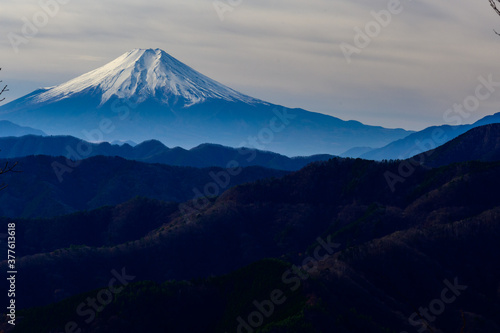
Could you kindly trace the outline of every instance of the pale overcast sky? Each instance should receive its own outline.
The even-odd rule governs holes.
[[[396,0],[301,0],[223,0],[218,2],[219,14],[215,8],[213,0],[40,0],[3,0],[0,11],[1,33],[0,46],[0,78],[9,85],[8,100],[19,97],[41,86],[56,85],[103,65],[131,49],[138,48],[159,48],[206,75],[243,93],[274,103],[332,115],[347,120],[353,119],[369,124],[417,130],[432,125],[445,123],[443,116],[446,110],[474,94],[481,75],[500,82],[500,74],[497,69],[500,40],[493,32],[494,27],[500,30],[500,18],[492,11],[487,0],[402,0],[399,7],[389,4]],[[471,122],[500,110],[500,86],[487,100],[464,121]],[[356,28],[370,28],[371,40],[367,46],[361,44],[348,63],[340,47],[341,43],[355,45]],[[372,11],[378,12],[389,8],[394,12],[382,25],[374,22]],[[39,25],[38,31],[32,38],[33,31],[23,27],[26,21]],[[12,46],[12,36],[26,39],[17,39],[17,53]],[[45,14],[41,4],[51,4],[44,10],[53,12],[51,16]]]

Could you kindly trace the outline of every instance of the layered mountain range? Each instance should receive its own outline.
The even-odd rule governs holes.
[[[499,227],[499,150],[500,124],[494,124],[473,129],[434,151],[425,152],[429,165],[417,165],[414,160],[381,162],[338,158],[313,163],[297,172],[274,179],[264,179],[234,187],[200,205],[194,200],[180,205],[140,198],[116,206],[45,219],[4,219],[4,223],[17,223],[20,248],[19,268],[23,271],[17,285],[25,291],[17,297],[20,307],[47,306],[23,311],[15,332],[40,332],[61,331],[69,321],[89,332],[113,331],[226,332],[232,331],[291,332],[398,332],[425,329],[436,332],[497,332],[500,327],[497,312],[500,307],[500,270],[497,262]],[[90,324],[75,311],[87,299],[95,298],[105,287],[114,269],[133,280]],[[93,179],[101,166],[90,159],[76,179]],[[392,191],[385,176],[389,172],[401,175],[402,165],[406,172],[396,191]],[[251,316],[255,311],[270,311],[269,300],[278,299],[271,314],[256,325]],[[422,312],[434,307],[443,294],[450,300],[442,311]]]
[[[485,125],[499,123],[500,121],[500,113],[496,113],[485,117],[472,124],[454,126],[448,125],[432,126],[420,131],[413,133],[402,139],[397,140],[383,147],[376,149],[369,148],[363,149],[355,148],[341,155],[343,156],[356,157],[373,160],[394,159],[406,159],[416,155],[438,147],[444,144],[474,128]]]
[[[237,333],[400,332],[500,332],[500,267],[498,263],[500,228],[500,113],[484,118],[474,124],[459,126],[435,126],[416,132],[365,125],[299,109],[291,109],[252,98],[212,80],[158,49],[136,49],[97,69],[58,86],[40,89],[0,108],[0,156],[0,165],[20,172],[0,172],[0,222],[15,229],[15,265],[3,258],[0,270],[16,269],[16,325],[9,324],[10,308],[0,314],[0,331],[19,333],[76,332],[170,332]],[[13,239],[0,232],[0,248],[5,254]],[[12,280],[2,279],[1,290],[12,288]]]
[[[3,120],[0,120],[0,137],[18,137],[28,135],[34,135],[41,136],[46,135],[43,131],[39,130],[33,128],[20,126],[11,122]]]
[[[119,145],[106,143],[92,143],[70,136],[47,136],[43,137],[32,135],[18,137],[0,137],[0,158],[11,159],[33,155],[44,155],[58,157],[65,157],[74,161],[82,160],[90,157],[101,156],[121,157],[125,159],[151,163],[160,163],[175,166],[185,166],[201,168],[206,167],[225,167],[232,162],[242,167],[257,166],[282,170],[296,171],[314,161],[327,160],[334,156],[325,154],[302,157],[296,157],[292,158],[272,152],[246,148],[237,149],[214,144],[203,144],[188,150],[179,147],[171,148],[167,147],[157,140],[149,140],[133,146],[127,143]]]
[[[339,154],[353,147],[362,146],[381,147],[412,133],[401,129],[390,129],[374,126],[367,126],[355,121],[345,121],[327,115],[275,105],[244,95],[209,78],[182,63],[160,49],[135,49],[99,68],[60,85],[40,89],[0,107],[0,118],[25,126],[39,128],[50,135],[71,135],[94,142],[100,141],[129,140],[141,142],[155,138],[168,146],[178,146],[189,148],[205,143],[215,143],[233,147],[243,146],[285,154],[289,156],[307,156],[315,154]]]

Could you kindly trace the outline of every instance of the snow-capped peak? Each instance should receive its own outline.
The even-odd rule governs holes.
[[[84,91],[91,91],[102,94],[100,105],[104,104],[113,96],[125,99],[133,98],[138,104],[151,97],[159,99],[163,103],[168,104],[170,98],[182,97],[186,106],[190,106],[211,98],[232,101],[241,101],[247,103],[256,103],[261,101],[240,93],[209,78],[179,61],[160,49],[134,49],[101,67],[60,85],[51,88],[35,97],[35,102],[52,102],[61,100]]]

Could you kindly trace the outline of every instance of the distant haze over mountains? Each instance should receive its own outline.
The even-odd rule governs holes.
[[[237,316],[252,313],[254,300],[266,300],[274,289],[293,291],[281,306],[294,306],[285,317],[269,317],[279,329],[268,332],[385,332],[418,331],[407,322],[416,306],[426,306],[442,293],[444,279],[468,286],[459,301],[445,305],[449,314],[431,323],[433,332],[458,332],[466,319],[468,332],[499,332],[498,308],[500,304],[498,255],[500,183],[500,124],[473,129],[427,156],[439,168],[415,166],[413,173],[400,183],[396,193],[391,191],[384,176],[387,171],[398,173],[402,162],[380,162],[337,158],[315,163],[291,174],[260,168],[248,168],[240,176],[261,181],[244,184],[242,179],[233,179],[241,185],[230,188],[200,207],[194,200],[184,204],[194,210],[183,210],[184,205],[169,204],[150,199],[136,198],[115,207],[94,208],[126,201],[134,192],[164,200],[180,200],[190,196],[192,187],[203,185],[209,178],[208,170],[146,164],[107,157],[95,157],[85,160],[60,184],[49,169],[54,157],[28,157],[22,160],[24,174],[8,174],[9,190],[0,192],[2,215],[22,217],[55,216],[54,212],[84,211],[47,219],[2,219],[4,224],[15,222],[20,246],[18,264],[24,271],[19,276],[19,308],[48,304],[82,292],[93,291],[45,310],[33,309],[20,323],[29,321],[33,327],[20,332],[56,332],[75,316],[75,310],[81,302],[106,287],[111,270],[124,266],[142,287],[147,281],[166,282],[161,288],[128,289],[99,316],[109,319],[89,325],[89,332],[237,332]],[[236,279],[214,278],[265,258],[282,258],[291,261],[290,265],[277,267],[275,275],[261,268],[249,267]],[[148,306],[141,315],[150,317],[134,330],[121,329],[121,318],[136,318],[142,306]],[[290,289],[293,275],[287,273],[292,263],[305,270],[301,289]],[[209,328],[188,330],[176,318],[164,319],[173,313],[193,321],[193,316]],[[297,322],[282,319],[292,316],[318,326],[318,330],[295,330]],[[318,244],[325,244],[326,255],[313,260]],[[201,287],[187,292],[185,287],[193,285],[199,281]],[[206,318],[199,318],[213,309],[219,312]],[[315,262],[314,269],[306,270],[306,262]],[[263,293],[253,293],[254,286],[262,286]],[[293,301],[293,295],[304,295],[303,301]],[[8,271],[8,262],[3,260],[0,269]],[[119,305],[128,307],[127,313],[116,309]],[[188,281],[173,285],[175,279]],[[218,322],[228,323],[216,330]],[[193,310],[201,301],[204,307]],[[153,324],[145,329],[144,322]],[[276,179],[262,179],[274,175]]]
[[[8,121],[2,120],[0,120],[0,137],[7,137],[9,136],[16,137],[28,135],[37,135],[41,136],[46,134],[43,131],[39,130],[33,128],[20,126]]]
[[[307,157],[300,157],[290,158],[276,153],[245,148],[238,149],[212,144],[203,144],[188,150],[179,147],[169,148],[155,140],[149,140],[133,146],[129,144],[90,143],[70,136],[49,136],[43,137],[31,135],[20,137],[0,137],[0,158],[10,159],[34,155],[63,156],[74,161],[96,156],[115,156],[127,159],[150,163],[160,163],[174,166],[207,167],[220,167],[225,168],[229,165],[236,163],[239,167],[258,166],[280,170],[297,171],[311,162],[327,160],[335,156],[329,155],[315,155]]]
[[[421,159],[426,166],[435,167],[447,165],[455,163],[470,161],[478,161],[489,162],[500,161],[500,123],[494,123],[477,127],[470,130],[451,141],[433,150],[425,152],[420,155],[415,157],[415,160]]]
[[[353,149],[343,154],[343,156],[354,157],[359,157],[365,159],[377,160],[388,159],[405,159],[438,147],[450,141],[474,128],[485,125],[500,123],[500,112],[496,114],[484,117],[473,124],[454,126],[447,125],[433,126],[412,134],[404,138],[391,143],[381,148],[363,151],[362,147],[358,149]]]
[[[207,77],[172,57],[160,49],[136,49],[122,55],[115,60],[95,70],[55,87],[43,88],[0,107],[0,118],[25,126],[38,127],[50,135],[71,135],[91,141],[128,141],[141,142],[151,139],[159,140],[168,146],[193,147],[206,142],[216,143],[234,147],[246,146],[262,150],[268,150],[291,156],[320,154],[318,153],[340,154],[354,147],[368,146],[374,148],[381,147],[413,133],[402,129],[390,129],[362,124],[356,121],[344,121],[337,118],[300,109],[291,109],[271,104],[240,93]]]

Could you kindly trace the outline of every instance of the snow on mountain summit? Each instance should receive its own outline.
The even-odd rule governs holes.
[[[209,78],[179,61],[160,49],[134,49],[103,66],[60,85],[53,87],[35,96],[33,101],[38,103],[58,101],[83,92],[98,93],[102,95],[100,105],[104,104],[111,98],[115,96],[121,99],[128,99],[132,98],[139,103],[149,98],[156,98],[165,104],[169,104],[172,98],[184,98],[184,106],[190,106],[204,101],[211,98],[232,101],[241,101],[247,103],[262,103],[261,101],[240,93]]]

